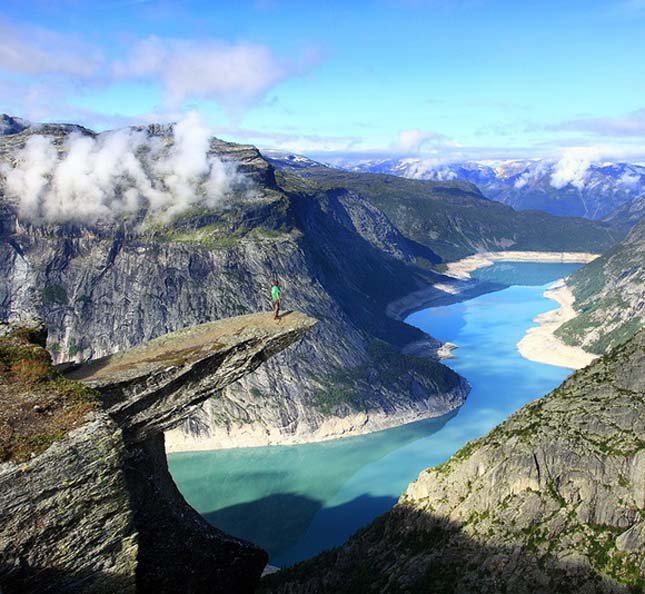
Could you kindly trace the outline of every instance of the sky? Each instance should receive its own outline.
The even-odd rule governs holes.
[[[196,110],[219,138],[317,156],[379,157],[384,156],[423,156],[447,160],[546,157],[579,151],[591,159],[645,161],[645,0],[496,1],[492,0],[398,0],[297,2],[284,0],[217,1],[123,0],[3,0],[0,6],[0,111],[38,121],[72,121],[102,130],[155,121],[175,121]]]

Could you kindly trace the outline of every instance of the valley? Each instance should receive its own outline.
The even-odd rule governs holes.
[[[639,209],[636,206],[603,221],[522,210],[488,199],[475,184],[462,180],[415,179],[336,168],[280,158],[251,147],[208,137],[199,174],[182,182],[191,186],[188,194],[174,193],[164,171],[185,156],[182,136],[191,123],[155,124],[102,134],[70,123],[37,125],[5,118],[0,138],[0,318],[12,331],[35,320],[44,320],[46,347],[54,362],[69,370],[68,380],[83,381],[102,395],[96,402],[101,445],[115,449],[109,465],[100,469],[119,483],[120,506],[129,496],[137,503],[121,517],[123,591],[146,591],[132,576],[157,575],[158,584],[178,584],[182,567],[165,567],[156,559],[154,529],[134,541],[132,526],[157,521],[142,503],[159,495],[165,501],[160,521],[184,534],[180,518],[187,506],[200,534],[185,532],[195,543],[218,542],[219,554],[205,552],[191,576],[197,592],[207,584],[211,569],[236,591],[252,592],[265,562],[285,568],[260,587],[277,592],[344,592],[346,587],[383,588],[382,576],[377,570],[366,582],[363,567],[344,560],[346,546],[381,567],[380,549],[363,540],[387,525],[395,541],[391,592],[426,583],[424,555],[433,555],[434,536],[447,543],[445,534],[414,511],[401,508],[418,495],[419,478],[469,459],[473,442],[492,429],[491,435],[515,436],[494,428],[527,403],[570,382],[587,390],[596,376],[604,394],[613,393],[615,368],[611,367],[612,352],[624,352],[633,369],[619,438],[630,446],[624,452],[607,445],[618,466],[641,449],[632,434],[640,431],[632,417],[642,404],[638,337],[643,335],[642,223],[631,223]],[[30,178],[22,171],[34,146],[51,152],[54,179],[80,145],[99,154],[118,139],[140,163],[122,175],[138,175],[140,203],[127,200],[121,186],[101,188],[112,210],[90,204],[83,220],[76,209],[52,218],[58,185],[38,195],[36,207],[15,190]],[[518,531],[506,526],[503,538],[527,548],[526,563],[549,592],[562,584],[617,579],[621,584],[638,584],[632,549],[640,546],[631,502],[635,481],[621,469],[624,498],[607,504],[613,510],[629,508],[619,522],[611,513],[599,537],[611,558],[594,558],[594,509],[574,523],[572,503],[554,494],[574,530],[586,538],[575,554],[591,559],[593,572],[571,577],[563,565],[543,574],[542,542],[517,536],[528,530],[523,512],[513,512]],[[508,477],[510,498],[498,505],[524,505],[527,491],[539,490],[538,519],[551,512],[552,481],[518,469],[518,477]],[[32,451],[35,484],[52,480],[40,464],[77,443],[56,432]],[[500,519],[475,501],[470,509],[450,516],[450,533],[461,530],[465,518],[496,517],[483,524],[496,548]],[[252,343],[241,340],[248,332],[281,336],[280,348],[267,347],[251,356]],[[272,321],[269,289],[277,280],[282,287],[284,320]],[[240,546],[250,569],[231,573],[219,562]],[[499,581],[518,580],[515,570],[500,576],[493,567],[481,578],[492,593]],[[564,307],[553,311],[551,282],[566,277]],[[447,556],[466,550],[475,560],[499,549],[473,550],[472,543],[458,539]],[[4,468],[8,488],[24,497],[11,459]],[[97,567],[73,555],[59,558],[94,577]],[[231,339],[231,361],[212,375],[209,370]],[[398,537],[398,520],[420,526],[411,541]],[[142,483],[120,467],[131,454],[145,479]],[[186,554],[182,544],[168,543],[158,559]],[[568,458],[577,429],[554,455]],[[65,535],[72,529],[52,510],[50,520]],[[6,386],[23,362],[5,362]],[[164,346],[168,332],[184,349],[172,354]],[[80,430],[82,456],[93,439]],[[136,373],[129,368],[145,352],[145,364]],[[609,363],[614,376],[589,371]],[[191,356],[205,355],[195,377]],[[456,479],[444,484],[446,491],[461,490]],[[144,553],[132,562],[135,541]],[[214,345],[204,351],[202,330]],[[515,446],[494,442],[507,455]],[[446,562],[437,557],[440,579]],[[592,363],[570,379],[571,370]],[[180,393],[191,397],[185,404],[176,399]],[[40,569],[28,576],[37,585]],[[76,460],[64,467],[73,475]]]

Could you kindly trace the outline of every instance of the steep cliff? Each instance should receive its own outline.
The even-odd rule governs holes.
[[[247,316],[215,322],[161,337],[152,343],[72,370],[64,377],[53,367],[44,347],[29,341],[30,333],[4,327],[0,341],[0,457],[0,588],[4,594],[130,592],[220,592],[224,594],[252,592],[268,559],[265,551],[213,528],[183,500],[167,469],[163,431],[181,422],[199,403],[299,339],[315,322],[298,313],[290,313],[277,324],[266,315]]]
[[[378,209],[350,191],[322,191],[316,187],[284,190],[275,183],[273,169],[254,148],[212,140],[209,151],[225,162],[234,162],[246,185],[214,208],[193,208],[168,222],[132,220],[118,220],[91,226],[68,223],[33,225],[17,219],[15,207],[6,197],[3,202],[0,256],[7,264],[0,273],[0,318],[14,320],[31,311],[43,314],[51,331],[48,346],[57,361],[93,359],[136,345],[166,332],[212,320],[269,308],[268,290],[274,278],[281,279],[285,304],[323,321],[294,351],[278,356],[257,373],[223,391],[222,398],[207,402],[205,408],[168,441],[177,448],[243,445],[336,436],[348,432],[360,432],[448,412],[462,404],[468,388],[464,380],[436,362],[401,356],[396,348],[426,335],[385,316],[386,302],[433,281],[438,275],[415,267],[410,244]],[[35,132],[31,129],[1,138],[3,158],[8,162]],[[38,130],[49,135],[64,153],[68,127],[51,125]],[[168,127],[152,126],[145,133],[171,144]],[[93,139],[93,133],[83,129],[74,131]]]
[[[227,166],[233,164],[239,184],[219,202],[195,205],[166,221],[143,210],[89,225],[78,222],[35,223],[17,215],[16,201],[5,195],[7,174],[27,142],[35,136],[50,138],[59,156],[67,154],[70,137],[101,142],[104,137],[79,126],[50,124],[30,127],[0,137],[0,212],[0,258],[7,263],[0,271],[0,319],[16,320],[30,311],[43,315],[51,332],[48,347],[58,362],[102,357],[187,326],[269,308],[268,290],[275,277],[282,282],[285,304],[321,320],[320,325],[294,349],[271,360],[260,371],[223,390],[222,397],[209,402],[168,440],[169,447],[181,449],[294,442],[364,432],[449,412],[462,404],[469,388],[465,380],[435,361],[401,354],[401,349],[410,343],[423,344],[424,354],[438,351],[440,344],[416,329],[386,316],[387,304],[417,290],[446,280],[429,268],[447,254],[470,253],[484,246],[528,246],[536,238],[551,238],[549,248],[598,250],[611,243],[614,231],[597,223],[555,220],[524,212],[521,217],[508,208],[485,200],[470,184],[426,182],[340,172],[324,179],[312,175],[278,174],[254,147],[212,140],[207,151]],[[173,148],[173,126],[154,125],[136,130],[166,152]]]
[[[627,238],[599,258],[571,274],[566,281],[575,298],[573,306],[578,315],[558,328],[555,334],[568,344],[581,346],[587,350],[599,354],[607,352],[610,348],[627,340],[644,327],[645,319],[645,220],[641,220],[630,232]]]
[[[569,378],[548,396],[527,405],[487,435],[467,444],[446,463],[425,471],[408,488],[393,510],[353,536],[344,546],[265,579],[263,590],[276,593],[333,592],[486,593],[641,592],[644,584],[645,510],[645,443],[645,331]]]

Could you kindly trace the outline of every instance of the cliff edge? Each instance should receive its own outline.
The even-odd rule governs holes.
[[[0,427],[0,587],[3,593],[133,592],[252,592],[266,563],[267,553],[253,545],[230,536],[207,524],[183,499],[167,470],[163,431],[183,421],[198,404],[225,386],[257,368],[263,361],[297,341],[316,321],[301,314],[288,311],[277,324],[265,313],[213,322],[169,334],[140,347],[83,365],[64,374],[55,368],[43,346],[46,336],[40,331],[3,327],[0,333],[0,405],[3,411]]]

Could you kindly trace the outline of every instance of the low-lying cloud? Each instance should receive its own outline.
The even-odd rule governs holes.
[[[210,134],[195,112],[173,126],[173,143],[167,146],[163,138],[151,136],[144,130],[126,129],[105,133],[94,137],[73,133],[65,141],[63,147],[57,147],[49,136],[33,135],[18,154],[14,167],[4,166],[7,196],[16,202],[19,216],[34,223],[67,221],[88,224],[110,221],[146,210],[148,214],[165,221],[197,205],[212,207],[220,203],[229,193],[245,184],[232,162],[224,162],[209,153]]]
[[[560,160],[554,165],[550,180],[551,185],[557,189],[561,189],[570,184],[578,190],[583,190],[587,184],[590,174],[590,169],[593,164],[598,162],[603,156],[602,151],[596,147],[574,147],[566,150]]]

